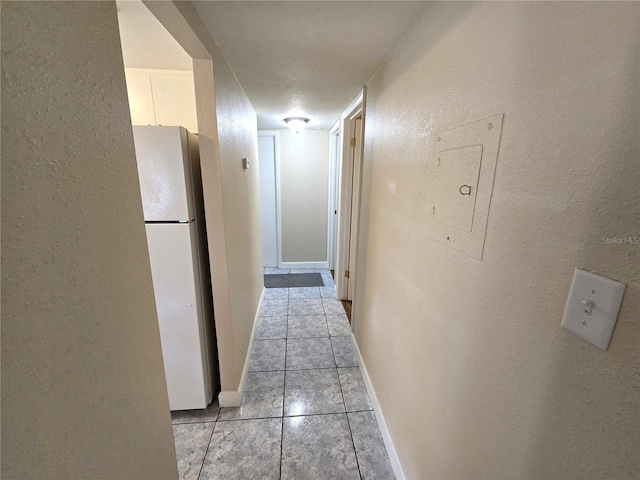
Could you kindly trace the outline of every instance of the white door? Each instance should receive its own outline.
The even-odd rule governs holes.
[[[338,171],[340,143],[340,129],[335,127],[336,131],[331,130],[330,139],[330,160],[329,183],[328,220],[328,270],[334,270],[336,263],[337,241],[338,219]]]
[[[352,189],[351,214],[349,249],[349,259],[348,263],[350,275],[348,279],[348,287],[347,300],[353,301],[356,270],[357,253],[358,229],[360,198],[362,147],[362,119],[358,117],[355,121],[355,146],[353,150],[353,166]]]
[[[183,224],[146,224],[147,239],[157,311],[166,380],[170,406],[170,410],[206,409],[211,397],[207,360],[202,302],[197,264],[194,258],[196,243],[195,223]]]
[[[260,191],[261,224],[262,232],[263,267],[278,267],[278,216],[279,216],[277,199],[278,183],[276,152],[276,146],[277,132],[259,132],[259,157]]]
[[[180,127],[146,126],[133,126],[133,133],[145,221],[183,221],[195,218],[192,190],[192,177],[186,130]]]
[[[341,300],[352,300],[356,287],[356,273],[358,221],[359,210],[363,143],[363,122],[364,88],[342,116],[341,127],[341,155],[338,169],[339,179],[338,223],[336,249],[336,273],[335,278],[337,298]]]

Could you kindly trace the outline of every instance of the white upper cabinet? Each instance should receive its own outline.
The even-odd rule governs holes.
[[[133,73],[126,73],[127,90],[132,122],[133,125],[156,125],[156,121],[154,107],[151,83],[150,75]]]
[[[197,132],[197,125],[194,82],[192,73],[189,75],[151,75],[151,80],[156,116],[157,125],[176,126],[184,126],[188,131]]]
[[[128,69],[126,69],[127,84],[132,121],[132,125],[148,125],[181,126],[194,133],[198,132],[195,98],[195,90],[192,72],[179,71]]]

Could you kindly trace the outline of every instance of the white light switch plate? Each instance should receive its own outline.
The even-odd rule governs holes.
[[[602,349],[607,350],[622,302],[626,286],[625,284],[580,269],[576,269],[567,302],[561,326],[594,345]],[[590,310],[591,314],[586,313]]]

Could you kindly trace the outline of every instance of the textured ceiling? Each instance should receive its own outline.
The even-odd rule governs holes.
[[[259,128],[286,128],[283,119],[288,116],[304,116],[310,119],[309,128],[329,129],[351,101],[382,65],[395,46],[421,17],[431,2],[406,1],[194,1],[196,8],[240,82],[257,112]],[[117,4],[125,67],[192,70],[191,59],[140,1],[119,0]]]
[[[246,92],[258,115],[258,128],[284,128],[283,117],[301,115],[310,118],[309,128],[329,129],[350,102],[381,66],[394,47],[423,14],[430,2],[396,1],[284,1],[278,2],[202,1],[194,3],[202,18]]]

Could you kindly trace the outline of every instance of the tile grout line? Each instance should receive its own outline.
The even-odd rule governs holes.
[[[344,397],[344,393],[341,380],[340,381],[340,376],[338,371],[337,362],[335,362],[335,353],[333,349],[333,345],[331,342],[331,346],[334,357],[334,361],[336,364],[336,374],[337,374],[344,406],[345,410],[345,416],[346,418],[350,436],[352,443],[354,454],[356,461],[357,466],[360,479],[362,479],[362,473],[361,473],[357,454],[355,444],[353,437],[353,433],[350,425],[345,398]]]
[[[285,415],[286,377],[288,371],[301,371],[334,369],[338,376],[339,384],[343,400],[344,412],[347,418],[348,426],[351,438],[360,478],[362,477],[356,451],[352,432],[349,421],[343,390],[338,372],[338,367],[332,341],[328,326],[327,314],[324,302],[324,298],[320,296],[293,298],[291,296],[291,288],[287,288],[287,298],[275,299],[278,300],[286,300],[285,327],[285,334],[284,338],[285,342],[283,380],[283,393],[282,414],[278,417],[273,417],[239,418],[227,420],[221,420],[219,416],[220,410],[218,412],[217,418],[212,422],[189,422],[192,423],[214,423],[213,427],[201,465],[197,478],[200,479],[204,468],[204,464],[208,455],[213,451],[212,446],[212,439],[218,422],[227,422],[257,420],[265,420],[279,418],[281,419],[281,452],[279,466],[279,478],[282,479],[283,459],[284,425],[284,420],[287,418],[319,416],[339,414],[343,412],[303,415]],[[328,338],[334,363],[334,367],[307,368],[292,370],[287,370],[288,334],[288,324],[290,317],[295,315],[289,315],[289,310],[292,300],[303,303],[310,300],[319,300],[322,306],[323,316],[327,330],[328,336],[314,337],[296,337],[301,339]],[[276,372],[280,370],[277,369],[273,370],[259,370],[252,373],[261,373]],[[261,315],[265,317],[275,317],[280,315]],[[264,340],[277,340],[279,339],[265,338]],[[307,314],[310,315],[321,315],[319,314]],[[371,410],[362,410],[364,412]]]
[[[294,416],[285,417],[285,405],[284,401],[286,392],[287,357],[288,343],[288,325],[289,317],[290,293],[288,293],[287,302],[287,314],[285,315],[285,352],[283,376],[283,398],[282,415],[279,417],[268,417],[246,418],[223,420],[219,420],[220,408],[218,411],[217,418],[212,422],[202,421],[204,422],[189,422],[192,423],[214,423],[212,430],[203,458],[197,478],[200,479],[207,456],[212,452],[212,439],[218,422],[235,421],[242,421],[281,418],[281,440],[280,471],[280,478],[282,478],[283,446],[283,441],[284,419]],[[277,371],[279,370],[260,370],[253,373],[264,373]],[[328,334],[328,325],[325,312],[323,315]],[[331,338],[329,337],[300,337],[303,338]],[[332,347],[332,351],[334,359],[334,366],[335,364],[335,354]],[[331,368],[337,371],[337,365],[329,368]],[[324,305],[321,298],[320,300],[324,311]],[[301,415],[304,416],[313,416],[311,415]],[[326,414],[330,416],[335,414]],[[313,370],[311,369],[302,369],[305,370]],[[344,394],[343,397],[343,405],[344,403]],[[330,340],[330,347],[332,345]],[[346,415],[346,406],[345,413]],[[342,387],[341,392],[342,395]]]
[[[361,413],[366,413],[370,412],[373,413],[373,409],[363,410],[360,409],[347,412],[339,412],[317,413],[306,414],[290,415],[285,415],[284,417],[278,416],[251,417],[247,418],[239,418],[224,420],[220,420],[215,423],[243,422],[257,420],[267,420],[306,417],[320,416],[335,415]]]
[[[355,446],[355,442],[353,437],[353,433],[350,425],[350,421],[348,413],[345,413],[350,434],[354,451],[354,454],[358,468],[358,472],[361,480],[362,478],[362,474],[360,468],[357,451]]]
[[[216,416],[216,421],[213,422],[214,424],[207,447],[205,454],[202,461],[200,469],[198,473],[197,480],[200,480],[200,477],[202,473],[207,456],[209,454],[209,450],[211,446],[211,443],[212,439],[217,423],[217,418]],[[218,417],[219,415],[219,409],[218,411]]]
[[[282,479],[283,446],[284,440],[284,421],[285,405],[286,383],[286,363],[288,344],[288,323],[289,317],[288,313],[289,299],[290,290],[287,288],[287,314],[285,318],[285,353],[283,379],[283,389],[282,406],[281,429],[281,447],[279,467],[279,478]]]
[[[210,421],[201,421],[183,422],[172,422],[172,426],[175,425],[187,425],[205,423],[216,423],[217,420],[214,420]]]
[[[342,367],[336,365],[329,367],[318,367],[304,368],[290,369],[286,371],[292,372],[316,370],[323,370],[339,368],[359,368],[356,366],[350,366]],[[278,369],[273,370],[263,370],[248,372],[251,373],[259,373],[278,372],[284,370]],[[204,422],[189,422],[192,423],[206,423]],[[327,337],[316,337],[319,338],[329,338]],[[226,406],[221,408],[227,408]],[[335,359],[333,363],[335,364]],[[298,339],[293,339],[296,340]]]

